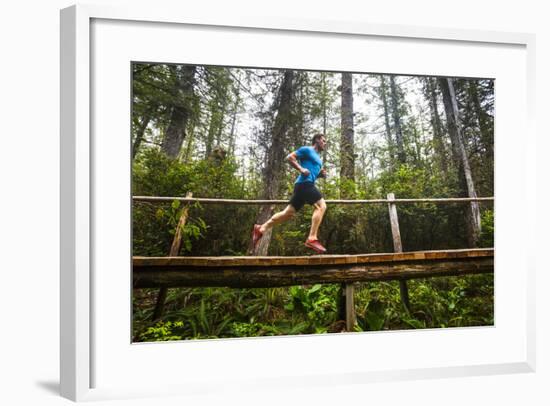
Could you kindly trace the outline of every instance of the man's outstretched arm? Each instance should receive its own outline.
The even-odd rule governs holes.
[[[302,175],[307,176],[311,173],[310,172],[307,168],[303,168],[298,162],[296,152],[291,152],[286,158],[290,165],[300,172]]]

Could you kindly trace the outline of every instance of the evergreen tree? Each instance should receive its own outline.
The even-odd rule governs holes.
[[[341,128],[340,151],[340,176],[342,180],[349,180],[353,181],[355,178],[354,125],[353,94],[353,77],[351,73],[342,73],[341,94]]]
[[[169,119],[164,137],[161,146],[163,152],[168,156],[172,158],[176,158],[180,152],[184,140],[186,136],[187,124],[191,117],[195,100],[194,88],[196,67],[191,65],[170,65],[169,68],[171,79],[174,84],[172,90],[171,99],[168,106],[170,113]]]
[[[264,199],[276,199],[280,193],[281,187],[281,176],[285,163],[285,147],[287,144],[287,134],[292,113],[294,71],[287,69],[284,73],[275,103],[277,107],[277,111],[271,132],[271,141],[267,151],[267,161],[264,170],[263,177],[264,183],[262,197]],[[255,248],[251,246],[251,251],[253,255],[267,255],[268,250],[271,239],[272,229],[269,229],[264,235]],[[259,214],[256,219],[256,224],[261,224],[267,221],[273,214],[274,206],[263,206]]]
[[[448,78],[438,78],[439,84],[442,92],[447,120],[448,131],[451,141],[454,160],[458,168],[461,189],[465,195],[471,198],[476,198],[477,196],[468,157],[465,149],[456,96],[452,79]],[[468,245],[475,248],[478,244],[481,233],[481,219],[479,206],[479,202],[472,202],[467,206],[466,213],[468,232]]]

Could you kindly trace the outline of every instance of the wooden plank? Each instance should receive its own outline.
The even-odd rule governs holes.
[[[414,261],[420,258],[426,260],[494,257],[494,248],[480,248],[474,249],[444,250],[394,253],[383,253],[352,255],[330,255],[308,256],[242,256],[238,257],[232,256],[210,257],[146,257],[136,256],[132,258],[134,266],[162,267],[166,268],[173,267],[239,267],[243,268],[260,266],[264,267],[279,266],[317,266],[363,264],[372,264],[388,262],[397,262]]]
[[[393,280],[402,280],[440,276],[452,276],[493,272],[493,257],[486,257],[470,258],[466,257],[453,259],[440,259],[362,264],[342,265],[292,266],[286,265],[243,267],[238,266],[212,267],[199,267],[173,266],[165,267],[157,265],[142,266],[134,264],[133,273],[134,288],[216,286],[241,287],[272,287],[324,283],[346,283]]]

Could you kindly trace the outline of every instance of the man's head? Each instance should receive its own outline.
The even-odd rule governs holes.
[[[319,134],[315,134],[312,138],[312,144],[317,150],[322,151],[325,149],[326,145],[326,138],[324,134],[318,133]]]

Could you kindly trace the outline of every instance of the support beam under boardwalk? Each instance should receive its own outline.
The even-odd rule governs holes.
[[[438,276],[453,276],[494,272],[494,248],[472,249],[353,255],[288,256],[280,257],[133,257],[133,288],[220,286],[235,287],[271,287],[323,283],[343,283],[424,278]]]

